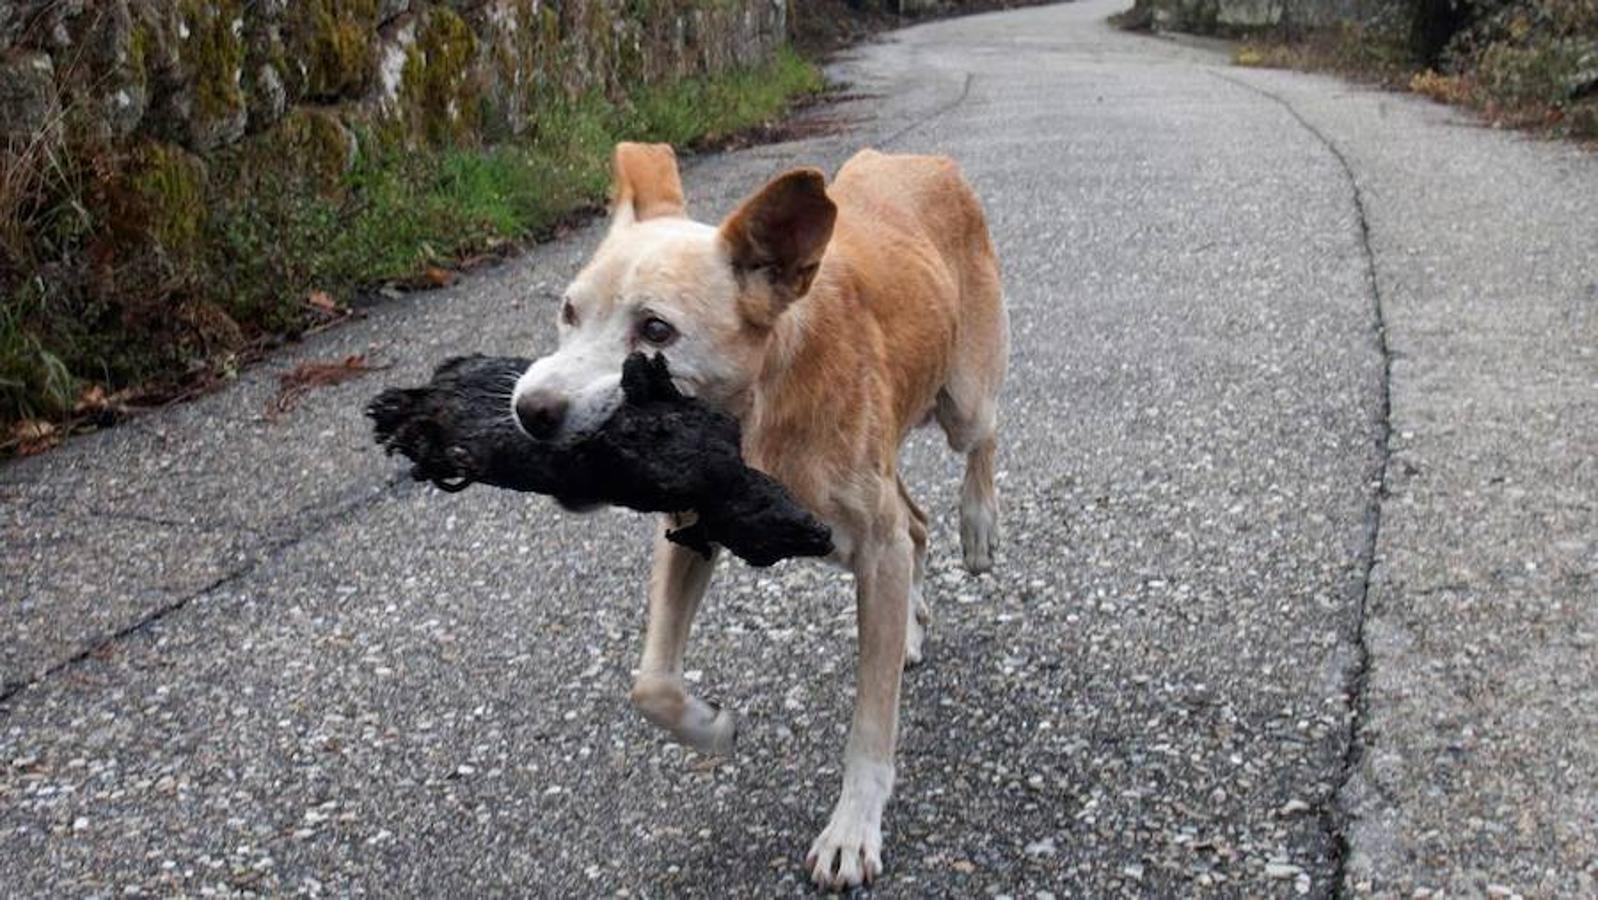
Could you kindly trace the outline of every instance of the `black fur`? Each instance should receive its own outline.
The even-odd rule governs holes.
[[[412,461],[411,476],[454,492],[476,483],[554,496],[567,509],[612,504],[646,512],[697,513],[694,524],[668,533],[668,538],[708,556],[716,543],[753,565],[766,566],[789,557],[824,556],[832,552],[830,530],[797,504],[779,482],[743,464],[737,420],[682,395],[672,383],[664,358],[635,352],[624,363],[622,381],[625,403],[594,433],[569,445],[535,441],[520,430],[512,419],[510,394],[530,360],[475,356],[453,358],[440,365],[426,387],[384,390],[368,406],[377,441],[389,454],[400,452]]]

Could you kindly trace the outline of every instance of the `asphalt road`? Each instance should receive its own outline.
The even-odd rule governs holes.
[[[1465,895],[1594,896],[1598,874],[1598,159],[1570,147],[1487,130],[1444,108],[1319,77],[1231,68],[1216,51],[1108,30],[1115,3],[1091,2],[937,22],[858,49],[836,67],[862,96],[824,111],[841,126],[803,140],[693,160],[685,172],[692,212],[713,219],[771,174],[800,162],[834,168],[860,145],[955,155],[985,201],[1002,261],[1016,335],[1000,440],[1007,541],[991,577],[963,575],[954,530],[957,463],[925,433],[907,451],[911,485],[934,517],[928,664],[907,677],[899,785],[886,819],[884,896]],[[541,353],[551,346],[554,297],[599,237],[592,227],[443,292],[411,295],[249,372],[230,390],[0,469],[0,892],[13,895],[205,892],[694,896],[804,894],[803,854],[834,800],[852,680],[851,591],[819,564],[721,568],[689,651],[690,678],[745,719],[737,758],[712,761],[665,742],[625,700],[640,643],[649,523],[627,512],[571,517],[546,502],[476,488],[452,497],[410,483],[370,445],[360,406],[381,385],[417,381],[450,353]],[[261,416],[281,370],[368,351],[393,368],[313,395],[275,422]]]

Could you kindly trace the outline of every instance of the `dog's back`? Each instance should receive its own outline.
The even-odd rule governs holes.
[[[837,256],[863,282],[861,296],[881,329],[884,343],[882,369],[893,382],[898,436],[946,404],[963,407],[979,418],[991,419],[989,412],[972,409],[997,390],[1007,355],[1007,330],[996,258],[980,203],[952,160],[935,156],[890,155],[866,149],[844,164],[828,191],[839,208],[830,254]],[[966,426],[955,408],[938,417],[946,427],[955,423],[964,432],[992,429]],[[964,453],[977,439],[965,433],[958,442],[951,433],[951,442]]]

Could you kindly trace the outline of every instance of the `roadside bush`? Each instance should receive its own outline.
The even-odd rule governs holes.
[[[1458,74],[1469,73],[1484,101],[1508,107],[1533,106],[1563,112],[1598,92],[1598,0],[1496,0],[1479,4],[1471,25],[1452,38],[1445,55],[1446,64]]]
[[[1583,138],[1598,138],[1598,0],[1405,0],[1370,5],[1362,19],[1288,34],[1287,30],[1244,44],[1233,58],[1240,64],[1329,69],[1402,87],[1442,102],[1472,106],[1499,123],[1546,128],[1553,133]]]

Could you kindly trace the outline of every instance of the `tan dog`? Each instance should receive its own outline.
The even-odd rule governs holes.
[[[964,565],[975,573],[989,569],[998,533],[994,476],[996,400],[1007,362],[1008,326],[995,255],[979,203],[953,162],[943,158],[860,152],[842,168],[830,188],[816,169],[795,169],[772,180],[716,228],[688,220],[675,157],[667,145],[622,144],[616,148],[614,204],[609,234],[567,291],[559,313],[560,349],[530,366],[517,385],[512,404],[524,428],[539,438],[562,438],[597,427],[620,402],[619,377],[625,356],[638,349],[663,352],[680,388],[740,418],[746,461],[778,479],[834,530],[835,562],[855,573],[859,632],[858,687],[840,798],[806,862],[816,883],[832,887],[854,886],[881,873],[881,816],[892,788],[901,669],[920,660],[928,611],[921,592],[927,552],[927,517],[910,497],[897,468],[899,447],[912,427],[935,418],[966,463],[960,513]],[[712,574],[712,562],[663,538],[665,522],[655,541],[646,640],[631,700],[647,719],[704,753],[728,753],[734,742],[736,719],[686,692],[682,665],[690,625]]]

